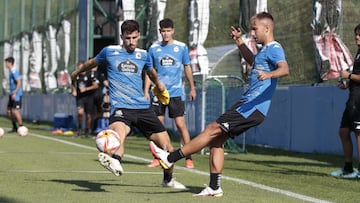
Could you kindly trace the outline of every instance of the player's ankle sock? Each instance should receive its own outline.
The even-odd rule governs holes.
[[[167,158],[169,162],[173,163],[183,158],[184,158],[184,156],[182,152],[181,153],[181,149],[177,149],[179,150],[176,150],[173,152],[169,154]]]
[[[353,166],[352,162],[345,162],[344,169],[343,168],[344,171],[352,173],[353,171]]]
[[[164,170],[163,177],[163,181],[166,183],[170,182],[172,178],[172,173],[170,173]]]
[[[217,190],[220,186],[220,182],[221,174],[219,173],[210,173],[210,182],[209,187],[213,189],[213,190]]]
[[[121,164],[122,160],[121,156],[117,155],[118,154],[114,154],[113,153],[112,158],[117,159]]]
[[[191,155],[187,156],[184,158],[187,160],[192,160],[192,159]]]

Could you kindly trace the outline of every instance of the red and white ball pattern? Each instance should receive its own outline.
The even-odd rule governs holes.
[[[110,155],[114,154],[119,148],[120,147],[120,143],[119,139],[120,137],[115,131],[108,129],[99,132],[96,137],[96,146],[99,151],[102,152],[106,153]]]

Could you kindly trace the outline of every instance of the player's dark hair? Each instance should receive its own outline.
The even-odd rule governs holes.
[[[274,21],[273,17],[270,13],[266,12],[261,12],[257,14],[256,13],[256,18],[260,20],[265,19],[266,18],[267,19],[271,19],[269,20]]]
[[[5,61],[10,63],[13,64],[14,64],[14,60],[15,62],[14,57],[7,57],[5,60]]]
[[[359,24],[355,27],[354,32],[356,34],[360,33],[360,24]]]
[[[127,33],[131,33],[135,31],[139,31],[140,33],[139,25],[137,21],[133,20],[127,20],[123,22],[121,26],[121,33],[123,34]]]
[[[163,28],[174,28],[174,24],[172,20],[168,18],[166,18],[162,20],[159,22],[160,29]]]

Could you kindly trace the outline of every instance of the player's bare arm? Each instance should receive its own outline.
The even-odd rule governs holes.
[[[249,65],[252,65],[254,61],[254,55],[251,51],[245,44],[242,38],[242,33],[240,28],[236,28],[232,26],[231,29],[230,37],[234,40],[239,50],[241,55]]]
[[[96,58],[94,58],[96,57],[92,58],[86,61],[81,65],[80,66],[80,67],[72,72],[71,75],[72,80],[75,80],[78,75],[83,72],[91,70],[93,67],[98,66],[98,63],[96,62]]]
[[[164,91],[166,89],[165,85],[158,80],[158,78],[156,70],[154,68],[150,69],[147,73],[147,74],[149,77],[149,78],[155,85],[158,89],[160,91]]]
[[[150,100],[149,89],[150,89],[151,81],[148,75],[146,73],[144,79],[144,83],[143,87],[144,85],[144,89],[143,92],[144,90],[144,95],[147,100]]]
[[[196,97],[196,91],[194,82],[193,77],[192,70],[190,65],[185,65],[185,76],[186,76],[189,83],[190,89],[190,94],[189,92],[190,100],[193,101],[194,101]]]
[[[282,61],[277,64],[277,69],[273,71],[269,72],[267,72],[260,70],[256,70],[258,73],[258,79],[260,80],[264,80],[272,78],[278,78],[286,76],[290,75],[289,74],[289,70],[287,62]]]

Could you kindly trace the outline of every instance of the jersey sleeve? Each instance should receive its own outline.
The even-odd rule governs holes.
[[[144,69],[146,70],[150,70],[153,66],[154,68],[154,63],[153,59],[154,60],[152,56],[153,51],[151,50],[154,50],[150,48],[147,54],[146,61]]]
[[[96,57],[96,62],[101,63],[99,64],[103,64],[107,62],[106,57],[108,49],[108,47],[103,48],[101,51],[100,51]]]
[[[190,63],[190,60],[188,48],[185,44],[183,51],[182,64],[187,65],[191,64]]]
[[[277,66],[275,65],[279,62],[283,61],[285,62],[286,60],[284,51],[281,45],[277,43],[275,44],[274,44],[272,48],[271,53],[269,56],[270,61],[275,68]]]

